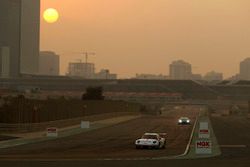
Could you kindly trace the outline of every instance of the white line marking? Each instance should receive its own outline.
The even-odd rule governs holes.
[[[248,146],[244,145],[220,145],[221,148],[246,148]]]

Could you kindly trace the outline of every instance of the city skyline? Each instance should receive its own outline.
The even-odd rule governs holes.
[[[81,56],[71,53],[85,50],[95,51],[97,55],[90,58],[90,61],[96,62],[97,66],[107,68],[118,73],[120,78],[132,77],[136,73],[168,73],[168,64],[175,60],[182,59],[192,63],[194,67],[193,72],[203,74],[212,70],[223,72],[226,79],[239,71],[239,65],[240,61],[249,56],[250,50],[249,46],[250,40],[250,32],[248,20],[250,16],[248,11],[249,1],[241,0],[237,1],[229,0],[200,2],[195,0],[178,2],[173,0],[161,0],[153,1],[135,0],[121,1],[111,0],[107,1],[85,0],[87,1],[75,0],[74,2],[63,0],[56,0],[52,1],[44,0],[41,3],[41,12],[50,7],[56,8],[60,15],[59,21],[53,24],[49,24],[42,20],[41,23],[41,50],[52,50],[60,54],[62,59],[62,63],[61,74],[64,74],[67,68],[67,62],[77,59]]]

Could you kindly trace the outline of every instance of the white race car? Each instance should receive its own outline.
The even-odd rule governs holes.
[[[191,120],[187,117],[182,117],[178,119],[178,124],[181,125],[187,125],[191,124]]]
[[[135,143],[137,149],[142,148],[155,148],[159,149],[161,148],[165,148],[166,142],[166,138],[165,140],[166,133],[145,133],[141,138],[136,140]]]

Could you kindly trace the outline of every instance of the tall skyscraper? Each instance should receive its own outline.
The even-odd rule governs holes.
[[[175,61],[170,64],[169,69],[170,67],[169,73],[170,71],[170,79],[179,80],[187,80],[192,79],[192,68],[191,64],[188,63],[182,60],[177,60],[179,61]]]
[[[30,74],[35,74],[38,72],[39,52],[39,39],[40,29],[39,31],[40,23],[40,0],[1,0],[0,3],[0,66],[0,77],[19,77],[21,73]],[[10,64],[5,64],[7,60]]]
[[[239,75],[240,79],[245,80],[250,80],[250,58],[247,58],[241,62],[240,63],[240,73]]]
[[[48,51],[42,51],[41,53],[40,51],[39,62],[39,74],[44,75],[55,76],[59,75],[59,68],[60,60],[59,55],[55,54],[54,52]]]

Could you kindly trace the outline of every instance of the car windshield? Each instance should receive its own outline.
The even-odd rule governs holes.
[[[157,135],[144,135],[143,134],[142,139],[157,139]]]

